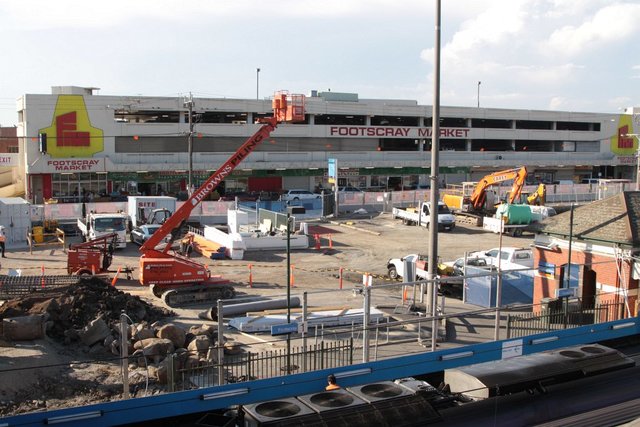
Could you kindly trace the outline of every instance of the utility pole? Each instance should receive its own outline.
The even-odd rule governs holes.
[[[188,108],[188,120],[189,125],[188,142],[188,169],[187,192],[190,197],[192,193],[192,181],[193,161],[192,157],[193,151],[193,135],[194,131],[193,114],[193,99],[191,91],[189,94],[189,99],[184,103]]]
[[[441,0],[436,0],[435,22],[434,61],[434,82],[432,130],[430,190],[430,224],[438,224],[438,190],[439,180],[438,176],[439,168],[440,98],[440,50],[441,28]],[[426,312],[432,316],[432,351],[436,351],[437,327],[436,315],[437,313],[437,290],[438,284],[437,275],[438,253],[438,226],[433,226],[428,228],[430,237],[429,242],[428,269],[427,276],[428,282],[427,291]]]

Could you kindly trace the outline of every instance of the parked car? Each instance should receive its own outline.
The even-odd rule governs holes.
[[[298,189],[292,189],[284,192],[281,196],[281,201],[286,201],[286,202],[302,200],[320,199],[322,197],[320,194],[314,193],[308,190]]]
[[[464,257],[459,258],[451,264],[453,271],[453,275],[460,276],[464,275]],[[492,262],[488,262],[486,258],[467,258],[467,266],[484,267],[490,266]]]
[[[504,247],[500,248],[493,248],[487,251],[473,252],[469,256],[476,258],[483,258],[487,259],[487,262],[495,266],[498,266],[498,255],[500,252],[500,259],[501,269],[505,270],[516,269],[521,269],[525,267],[533,268],[534,264],[533,253],[532,249],[528,248]]]
[[[159,224],[144,224],[133,228],[130,234],[130,241],[137,244],[142,245],[149,237],[162,226]],[[165,239],[170,238],[170,234],[166,235]]]
[[[338,191],[339,192],[348,192],[359,193],[363,193],[364,191],[356,187],[350,186],[346,186],[344,187],[340,187]]]

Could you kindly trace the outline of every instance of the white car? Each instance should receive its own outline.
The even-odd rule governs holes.
[[[533,252],[530,248],[503,247],[501,248],[493,248],[487,251],[473,252],[469,254],[469,257],[473,257],[486,258],[488,262],[495,266],[498,266],[498,254],[500,254],[500,259],[501,269],[505,270],[518,269],[526,267],[533,268],[534,265]]]
[[[158,224],[145,224],[140,226],[133,228],[130,234],[130,241],[137,244],[141,245],[145,243],[150,237],[152,235],[162,226]],[[166,235],[164,240],[166,241],[170,240],[170,234]]]
[[[304,200],[320,199],[322,197],[320,194],[314,193],[308,190],[298,189],[293,189],[287,191],[281,195],[281,201],[287,201],[285,202]]]

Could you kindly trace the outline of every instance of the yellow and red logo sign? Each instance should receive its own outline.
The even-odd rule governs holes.
[[[47,133],[47,152],[53,158],[84,157],[89,157],[104,150],[103,131],[91,125],[84,99],[82,95],[59,95],[57,101],[51,126],[39,130],[39,133]]]
[[[637,148],[637,138],[633,136],[628,136],[628,134],[634,133],[633,128],[632,117],[629,115],[621,115],[619,121],[617,131],[617,135],[611,137],[611,151],[620,156],[630,156],[635,155]]]

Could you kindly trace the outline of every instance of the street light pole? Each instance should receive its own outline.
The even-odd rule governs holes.
[[[260,68],[256,68],[256,98],[258,101],[259,97],[259,74],[261,70]]]
[[[480,97],[480,89],[481,81],[478,81],[477,86],[477,108],[480,108],[479,95]]]

